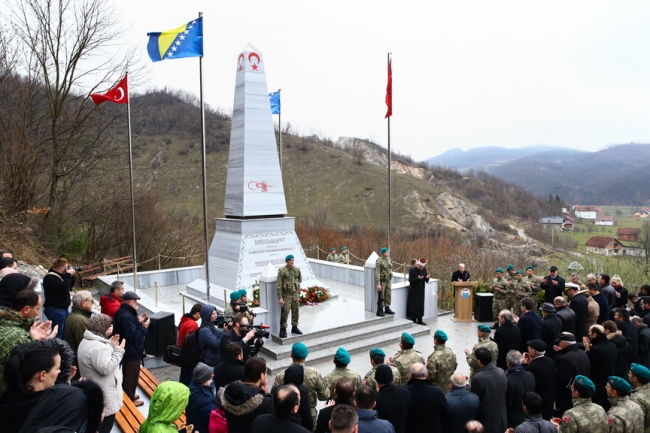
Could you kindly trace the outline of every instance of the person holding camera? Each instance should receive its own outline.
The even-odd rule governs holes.
[[[243,361],[246,362],[251,357],[256,355],[259,351],[264,342],[259,337],[251,348],[251,344],[255,338],[256,330],[254,329],[249,330],[249,320],[241,312],[233,317],[231,329],[223,334],[220,341],[221,356],[221,360],[226,360],[226,351],[229,344],[234,342],[241,346],[243,353]]]
[[[52,322],[52,326],[58,326],[58,332],[56,338],[64,339],[65,333],[65,323],[69,314],[69,309],[71,302],[71,297],[70,292],[75,283],[74,276],[76,271],[65,258],[58,258],[53,264],[43,279],[43,284],[45,300],[44,305],[44,312],[48,319]]]

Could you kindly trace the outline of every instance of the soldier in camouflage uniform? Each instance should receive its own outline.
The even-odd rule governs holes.
[[[534,275],[534,267],[530,265],[526,267],[526,275],[523,279],[523,282],[527,284],[529,288],[532,292],[532,296],[528,296],[533,300],[533,311],[537,311],[537,295],[541,289],[541,279],[543,278]]]
[[[338,262],[339,258],[340,257],[336,254],[336,250],[333,246],[330,250],[330,252],[327,257],[327,261],[334,262]]]
[[[339,379],[345,377],[351,380],[355,390],[363,384],[360,374],[352,370],[347,368],[351,360],[348,352],[344,348],[340,347],[335,354],[333,361],[336,367],[332,372],[325,376],[324,381],[329,390],[331,396],[334,396],[334,390]]]
[[[391,283],[393,274],[392,273],[392,261],[388,256],[389,254],[388,249],[384,247],[380,251],[381,257],[377,259],[376,264],[375,272],[378,295],[383,298],[384,311],[381,311],[382,305],[378,302],[377,316],[383,316],[384,314],[396,314],[390,309],[391,299]]]
[[[341,253],[338,257],[338,262],[341,263],[346,264],[350,264],[350,258],[348,248],[345,246],[344,246]]]
[[[559,424],[559,433],[609,433],[609,425],[607,415],[602,407],[598,404],[592,403],[591,398],[596,390],[595,386],[590,379],[581,375],[577,375],[571,388],[573,407],[564,412],[561,420],[555,419],[555,424]]]
[[[299,319],[299,296],[300,284],[302,280],[300,269],[294,266],[294,255],[287,255],[285,259],[287,265],[279,269],[277,279],[277,291],[280,304],[282,308],[280,338],[287,338],[286,330],[288,317],[290,312],[292,325],[291,334],[302,334],[298,327]]]
[[[421,353],[414,350],[413,347],[416,341],[409,333],[403,332],[400,341],[400,346],[401,350],[396,354],[394,358],[389,358],[389,365],[395,366],[399,370],[400,376],[400,382],[401,386],[407,385],[410,379],[410,368],[412,364],[419,363],[425,364],[425,360]]]
[[[245,297],[247,294],[245,288],[241,288],[237,291],[233,291],[230,295],[230,303],[223,313],[227,315],[233,316],[240,313],[249,320],[249,324],[253,324],[253,318],[249,311],[241,312],[241,303],[247,303]]]
[[[474,375],[480,371],[479,365],[475,355],[476,350],[481,347],[486,347],[492,353],[492,362],[495,366],[498,358],[498,346],[490,339],[491,329],[485,325],[478,325],[477,335],[479,342],[473,346],[472,351],[465,349],[466,359],[471,370],[469,380],[471,381]]]
[[[524,278],[523,273],[520,269],[515,272],[516,278],[516,282],[514,287],[515,295],[514,293],[513,310],[513,314],[521,317],[521,300],[526,297],[530,297],[532,300],[532,295],[533,293],[528,283],[524,282]]]
[[[628,375],[633,388],[631,394],[630,399],[638,404],[644,412],[644,433],[650,433],[650,370],[644,366],[632,362]]]
[[[366,373],[363,382],[366,385],[376,390],[376,384],[375,376],[376,370],[379,365],[384,365],[384,362],[386,355],[384,351],[378,348],[372,348],[369,353],[371,361],[372,369]],[[405,385],[407,384],[401,384],[401,375],[398,369],[391,365],[389,366],[393,373],[393,382],[396,386]]]
[[[606,385],[608,398],[611,406],[607,414],[610,428],[609,433],[625,433],[642,432],[644,427],[644,413],[640,406],[629,399],[629,394],[631,390],[631,385],[627,381],[620,377],[610,376]]]
[[[302,342],[293,344],[292,349],[291,356],[293,360],[293,364],[298,364],[303,365],[304,373],[303,385],[305,385],[308,391],[311,413],[313,420],[313,424],[315,427],[318,413],[316,407],[318,400],[325,401],[330,398],[330,393],[325,383],[321,374],[314,368],[304,365],[304,363],[308,355],[308,349]],[[284,384],[284,376],[286,369],[277,373],[273,386],[276,387]]]
[[[450,348],[446,347],[446,343],[448,339],[447,334],[441,330],[436,330],[434,334],[434,352],[428,357],[426,365],[429,381],[435,386],[441,389],[446,393],[450,390],[449,386],[450,380],[458,365],[456,356]]]
[[[493,320],[495,321],[495,325],[498,325],[498,316],[500,311],[504,309],[508,309],[506,306],[507,303],[506,298],[509,285],[507,281],[503,277],[503,268],[497,268],[495,272],[496,276],[493,280],[493,284],[490,289],[494,294],[492,306],[493,316]]]

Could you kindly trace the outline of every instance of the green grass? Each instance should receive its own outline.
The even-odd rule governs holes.
[[[617,228],[641,228],[643,223],[647,219],[631,218],[624,216],[615,217],[614,222],[615,226],[603,226],[593,225],[590,233],[582,230],[590,227],[589,220],[580,219],[576,224],[576,228],[580,229],[580,232],[564,232],[562,233],[567,234],[578,243],[577,250],[580,251],[585,251],[586,249],[585,243],[593,236],[606,236],[617,237]],[[620,207],[611,206],[609,207],[601,207],[603,210],[603,214],[607,215],[605,209],[615,212],[615,209]],[[627,245],[625,241],[622,242]]]

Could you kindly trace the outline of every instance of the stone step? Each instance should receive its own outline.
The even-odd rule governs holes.
[[[348,326],[344,329],[337,332],[324,335],[317,333],[304,335],[305,339],[297,339],[297,341],[301,341],[307,345],[310,351],[317,351],[328,348],[344,346],[361,338],[367,339],[393,332],[408,332],[412,329],[413,322],[409,320],[396,318],[398,319],[379,321],[373,321],[370,326]],[[264,344],[262,349],[264,353],[274,359],[279,359],[290,358],[291,350],[293,344],[277,344],[274,340]]]
[[[360,353],[368,350],[373,347],[381,347],[391,343],[397,344],[402,333],[406,331],[415,337],[424,337],[430,334],[430,328],[426,326],[413,324],[412,322],[407,320],[412,326],[408,329],[399,329],[394,331],[386,332],[366,338],[363,332],[358,333],[351,341],[345,344],[341,344],[341,340],[337,339],[333,339],[330,347],[325,348],[318,350],[313,350],[308,343],[307,345],[310,350],[309,355],[306,361],[306,365],[313,365],[333,359],[334,354],[339,346],[343,345],[350,354]],[[290,366],[292,362],[292,358],[273,359],[265,353],[261,354],[267,361],[267,365],[272,375]],[[390,357],[394,354],[388,354]]]
[[[291,347],[295,343],[301,341],[310,346],[313,339],[319,339],[326,336],[337,335],[350,332],[351,329],[359,329],[373,326],[381,324],[388,327],[394,320],[392,315],[387,315],[383,317],[378,317],[375,313],[366,312],[364,316],[359,316],[355,319],[349,320],[341,319],[341,325],[322,329],[314,330],[310,332],[306,332],[302,335],[291,334],[291,325],[287,329],[287,338],[282,339],[275,335],[272,336],[273,342],[279,345]]]

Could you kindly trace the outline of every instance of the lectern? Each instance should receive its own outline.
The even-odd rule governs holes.
[[[460,282],[451,282],[455,292],[455,316],[451,319],[456,322],[468,322],[475,321],[473,318],[473,288],[477,286],[479,282],[471,281],[466,281]]]

